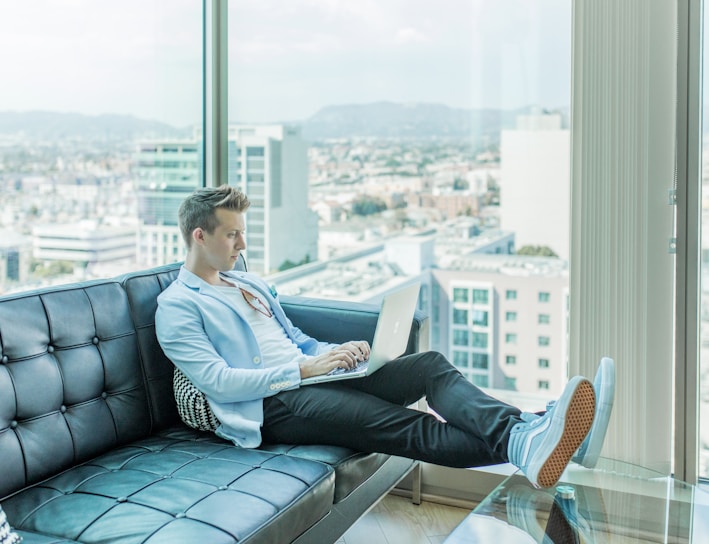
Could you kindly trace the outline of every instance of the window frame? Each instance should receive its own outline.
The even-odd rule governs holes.
[[[675,368],[674,477],[695,485],[699,479],[699,459],[700,437],[699,429],[700,379],[701,235],[702,129],[702,80],[703,0],[680,0],[677,4],[677,49],[676,179],[675,298]]]
[[[675,406],[674,477],[695,484],[698,477],[699,439],[699,312],[701,227],[701,88],[702,0],[678,0],[678,15],[677,140],[676,208],[677,216],[676,234],[675,335]],[[204,175],[203,186],[214,186],[227,179],[228,161],[227,140],[228,116],[227,91],[227,0],[204,0],[205,45],[204,108]],[[506,291],[506,300],[513,300],[511,293]]]

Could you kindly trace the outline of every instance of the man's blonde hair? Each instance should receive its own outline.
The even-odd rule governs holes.
[[[248,198],[241,190],[227,185],[197,189],[183,201],[179,208],[178,217],[180,230],[187,247],[191,247],[192,239],[192,232],[197,228],[201,228],[211,234],[218,225],[215,210],[221,208],[242,213],[246,211],[250,205]]]

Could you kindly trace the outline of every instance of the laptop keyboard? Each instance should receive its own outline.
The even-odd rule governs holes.
[[[340,367],[335,368],[328,373],[328,375],[335,375],[346,374],[354,372],[364,371],[368,366],[368,359],[367,361],[363,361],[353,368],[347,369]]]

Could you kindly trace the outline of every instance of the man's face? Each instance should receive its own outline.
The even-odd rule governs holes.
[[[215,213],[218,225],[211,234],[203,230],[203,238],[204,242],[201,246],[203,256],[211,268],[221,271],[232,270],[241,252],[246,248],[245,237],[245,219],[243,213],[220,208],[216,208]]]

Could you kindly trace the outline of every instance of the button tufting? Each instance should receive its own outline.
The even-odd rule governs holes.
[[[228,487],[223,485],[221,486],[219,486],[218,490],[223,491],[228,490]]]
[[[99,342],[99,338],[97,337],[95,337],[92,339],[92,343],[95,345],[97,345]]]
[[[15,420],[13,420],[12,422],[11,420],[10,426],[13,430],[14,429],[18,426],[18,422]]]
[[[3,364],[7,364],[9,360],[8,356],[6,355],[2,357],[2,362]]]
[[[48,353],[53,353],[55,349],[54,347],[50,345],[47,349]]]
[[[122,503],[127,502],[127,497],[120,497],[116,499],[117,502]]]
[[[67,409],[65,405],[62,405],[60,408],[61,413],[65,413]]]
[[[106,399],[108,396],[107,392],[102,392],[101,397],[104,399]]]
[[[174,516],[179,519],[181,518],[185,518],[187,513],[181,512],[178,513]]]

